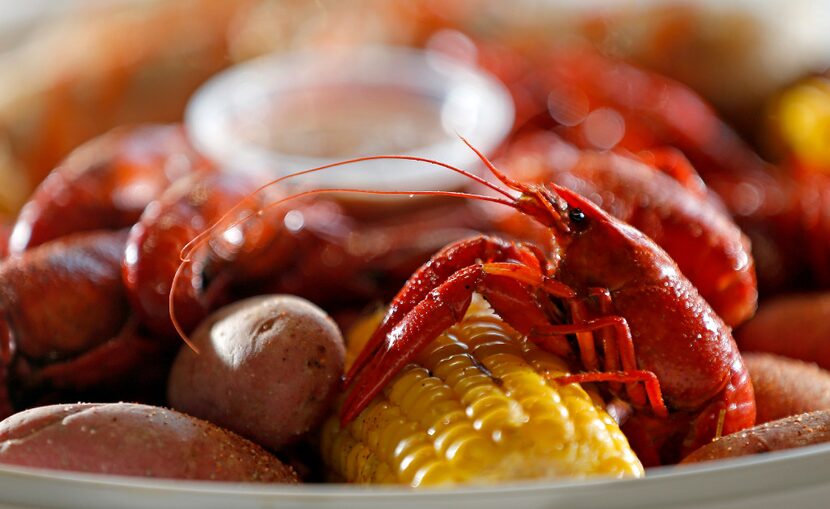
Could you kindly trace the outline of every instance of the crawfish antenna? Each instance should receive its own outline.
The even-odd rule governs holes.
[[[424,191],[418,190],[406,191],[386,191],[362,189],[324,188],[300,192],[275,201],[229,224],[224,228],[228,229],[241,225],[253,217],[262,215],[265,211],[301,197],[323,194],[341,194],[345,193],[379,195],[430,196],[442,196],[472,199],[497,203],[515,208],[515,203],[502,198],[455,191]],[[208,242],[213,234],[226,222],[231,213],[239,209],[239,205],[236,205],[205,230],[197,235],[183,247],[180,253],[180,262],[173,277],[168,298],[168,308],[171,321],[176,331],[183,341],[198,354],[199,351],[176,316],[175,290],[183,277],[183,271],[192,261],[191,257],[194,251]],[[243,203],[273,183],[273,182],[258,189],[239,203]],[[377,156],[377,158],[390,158],[385,156]]]
[[[485,155],[463,136],[459,134],[457,134],[463,143],[474,152],[487,168],[498,180],[511,189],[521,192],[525,192],[527,190],[525,185],[510,178],[495,166]]]
[[[444,168],[464,176],[494,191],[511,200],[514,198],[506,191],[479,176],[457,167],[435,160],[416,156],[398,155],[378,155],[354,158],[336,162],[288,174],[261,185],[224,214],[209,228],[191,239],[182,249],[180,253],[180,258],[183,262],[194,249],[202,244],[203,238],[207,236],[250,199],[284,181],[308,174],[365,161],[380,160],[406,160],[424,163]],[[344,190],[344,192],[353,192],[383,195],[406,194],[421,194],[436,195],[440,192],[428,191],[418,193],[370,190]],[[486,158],[462,137],[463,141],[491,167],[494,174],[505,182],[512,182],[505,176],[498,172]],[[261,214],[262,210],[249,214],[245,219]],[[485,198],[470,195],[469,198]]]
[[[189,257],[185,258],[183,257],[174,274],[171,284],[168,299],[168,308],[171,321],[177,333],[190,349],[199,354],[200,352],[189,336],[185,331],[176,316],[175,307],[175,291],[178,282],[186,265],[191,263],[191,259]]]
[[[409,160],[441,167],[460,174],[498,193],[507,199],[462,192],[448,191],[386,191],[362,189],[346,189],[334,188],[310,190],[294,194],[271,203],[231,223],[227,228],[238,226],[254,216],[261,216],[264,211],[294,199],[315,194],[336,193],[346,193],[382,195],[415,195],[448,196],[494,202],[516,208],[515,198],[507,191],[479,176],[457,167],[432,159],[414,156],[400,155],[379,155],[354,158],[300,171],[285,175],[260,186],[226,212],[215,222],[188,242],[180,251],[180,263],[176,270],[172,281],[168,303],[170,317],[176,331],[189,347],[198,353],[198,350],[176,317],[175,308],[175,290],[183,276],[184,268],[191,263],[191,256],[194,251],[209,241],[211,235],[219,228],[250,199],[281,182],[303,175],[360,162],[376,160]],[[513,181],[496,169],[485,156],[464,138],[460,137],[463,142],[477,154],[498,179],[512,189],[522,190],[521,184]]]

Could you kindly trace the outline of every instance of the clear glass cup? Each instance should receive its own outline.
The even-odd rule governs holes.
[[[229,171],[251,175],[264,182],[290,173],[354,157],[392,153],[421,156],[470,170],[480,167],[479,159],[458,137],[462,135],[485,154],[497,147],[512,128],[514,112],[512,99],[503,85],[485,72],[435,52],[399,47],[365,47],[323,51],[311,50],[268,56],[232,68],[211,79],[193,96],[186,113],[186,125],[197,148]],[[423,163],[397,160],[377,160],[348,165],[308,175],[296,180],[308,185],[354,189],[399,190],[455,190],[467,182],[465,177],[445,169]]]

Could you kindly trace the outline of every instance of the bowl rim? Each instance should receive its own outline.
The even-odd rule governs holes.
[[[325,66],[332,62],[342,65],[344,59],[352,59],[361,69],[375,66],[398,65],[407,66],[401,76],[375,71],[379,76],[368,78],[357,73],[329,82],[321,82],[320,86],[349,84],[390,86],[411,94],[434,100],[442,108],[453,91],[474,91],[479,95],[474,107],[477,117],[486,119],[472,125],[471,132],[458,133],[469,137],[483,153],[492,152],[502,143],[513,127],[515,109],[511,95],[504,84],[483,69],[434,51],[394,45],[368,45],[356,47],[305,49],[268,54],[231,67],[212,77],[192,95],[185,112],[185,125],[196,148],[230,172],[248,174],[259,180],[279,177],[286,173],[308,169],[332,163],[340,159],[281,153],[258,144],[234,138],[231,117],[261,100],[272,100],[269,95],[298,86],[280,78],[295,70],[304,79],[312,79],[315,72],[326,75]],[[394,172],[379,172],[370,180],[369,175],[350,177],[348,172],[324,172],[309,182],[337,187],[365,187],[382,189],[429,190],[456,189],[468,181],[464,176],[412,162],[420,167],[408,166]],[[434,143],[401,151],[402,154],[435,159],[470,170],[477,160],[476,155],[444,128],[445,136]],[[411,81],[404,78],[418,76]]]
[[[658,467],[647,470],[645,477],[637,479],[592,478],[586,479],[532,480],[500,484],[413,488],[387,485],[356,485],[340,483],[302,484],[297,485],[224,482],[135,477],[44,469],[0,464],[0,481],[59,482],[65,485],[87,488],[102,488],[210,495],[273,497],[290,499],[351,498],[363,499],[399,497],[430,499],[435,498],[523,494],[542,494],[560,492],[591,491],[606,488],[635,489],[646,488],[650,485],[670,485],[700,481],[710,477],[717,477],[725,480],[759,471],[763,474],[769,471],[784,472],[795,463],[814,463],[824,465],[830,458],[830,443],[825,443],[743,457],[686,465],[677,465]],[[811,485],[820,480],[830,483],[830,477],[823,471],[814,476],[803,477],[801,485],[787,485],[792,488]],[[779,489],[781,483],[771,479],[767,491]],[[715,490],[703,497],[707,499],[718,495]],[[738,485],[734,494],[743,493]],[[784,475],[779,481],[789,481]],[[4,497],[0,490],[0,501]]]

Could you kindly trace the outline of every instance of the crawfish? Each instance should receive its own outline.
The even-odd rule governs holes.
[[[173,299],[179,322],[185,331],[191,330],[209,311],[233,299],[264,293],[289,293],[305,297],[331,311],[343,308],[358,308],[379,298],[388,298],[401,283],[440,246],[476,231],[483,223],[466,208],[453,205],[439,205],[433,210],[409,211],[379,220],[364,220],[335,200],[313,199],[297,201],[289,207],[265,207],[268,197],[254,192],[256,184],[238,176],[217,173],[208,175],[194,175],[178,182],[148,207],[131,231],[127,243],[123,275],[132,304],[143,324],[161,336],[176,338],[176,332],[168,312],[169,299]],[[205,245],[191,251],[188,262],[173,281],[179,265],[179,254],[193,238],[208,232],[208,227],[218,221],[237,222],[231,229],[218,236],[206,237]]]
[[[791,171],[764,161],[720,118],[712,107],[690,88],[674,80],[628,63],[606,57],[589,48],[559,47],[527,57],[536,64],[512,87],[515,96],[535,98],[526,102],[530,120],[522,129],[548,128],[581,148],[636,152],[669,146],[676,147],[689,159],[708,187],[720,197],[738,225],[751,240],[761,293],[785,290],[795,285],[802,287],[827,287],[830,283],[829,257],[830,218],[830,178],[810,172]]]
[[[748,239],[727,215],[747,208],[738,202],[739,184],[728,179],[748,181],[750,175],[763,174],[769,183],[775,183],[760,160],[699,96],[685,86],[670,79],[606,57],[585,47],[561,46],[518,49],[492,42],[466,41],[477,50],[478,63],[505,80],[517,105],[517,124],[504,158],[507,171],[532,173],[518,180],[543,179],[566,185],[597,202],[608,211],[645,232],[667,251],[729,326],[735,326],[752,316],[757,302],[756,274]],[[553,142],[558,135],[582,151],[565,149],[566,142]],[[733,167],[745,170],[740,180],[731,176]],[[728,212],[715,193],[725,192]],[[667,175],[649,174],[647,166]],[[762,251],[763,270],[770,265]],[[711,179],[714,189],[703,184],[704,179]]]
[[[517,197],[494,184],[487,184],[504,198],[464,195],[506,205],[537,220],[554,236],[553,249],[547,253],[530,244],[482,236],[449,244],[416,272],[397,294],[382,322],[356,360],[346,379],[348,390],[341,414],[343,425],[355,418],[397,373],[432,339],[463,317],[475,291],[481,294],[507,323],[548,350],[572,361],[582,372],[557,380],[561,383],[608,382],[614,396],[628,400],[634,411],[623,427],[645,465],[673,461],[711,440],[718,433],[730,433],[753,425],[755,416],[754,395],[749,378],[729,329],[660,247],[639,231],[613,217],[582,196],[557,185],[522,184],[507,177],[479,154],[491,172],[508,188],[521,194]]]
[[[512,178],[524,182],[554,182],[588,197],[612,215],[642,231],[667,252],[706,300],[728,325],[735,326],[753,315],[756,306],[757,296],[754,268],[748,240],[732,221],[717,198],[708,190],[682,155],[669,151],[650,152],[639,157],[619,155],[611,152],[576,149],[550,132],[536,132],[513,139],[498,162]],[[506,212],[497,207],[487,207],[499,228],[524,239],[535,229],[541,238],[549,237],[545,229],[523,214]],[[658,171],[654,162],[665,163]]]
[[[13,227],[9,243],[9,254],[18,254],[32,247],[74,232],[104,229],[116,230],[129,227],[136,222],[146,206],[174,181],[188,174],[209,171],[210,165],[192,149],[181,125],[146,125],[115,129],[86,143],[75,150],[47,176],[24,205]]]
[[[131,315],[120,274],[120,265],[127,232],[96,231],[72,234],[41,245],[6,261],[0,267],[0,346],[3,354],[0,366],[5,381],[0,388],[0,414],[9,415],[13,410],[39,403],[54,402],[91,395],[90,390],[98,397],[106,397],[100,389],[122,389],[119,394],[109,394],[109,398],[135,397],[145,389],[135,382],[154,372],[156,386],[163,379],[157,367],[163,365],[162,349],[156,341],[142,338]]]
[[[210,166],[192,150],[180,126],[147,125],[115,130],[85,144],[68,156],[35,191],[16,220],[10,240],[11,255],[0,268],[0,337],[4,383],[0,389],[0,413],[38,403],[56,402],[80,398],[157,398],[170,347],[147,336],[131,311],[120,273],[128,227],[136,221],[147,203],[182,175],[210,172]]]
[[[767,166],[717,114],[711,106],[690,88],[672,79],[625,62],[607,57],[588,47],[563,46],[543,49],[531,56],[533,67],[516,87],[533,88],[536,100],[536,123],[550,127],[577,146],[602,149],[624,149],[634,152],[665,146],[676,147],[689,159],[706,182],[711,176],[746,169],[751,172],[766,171]]]

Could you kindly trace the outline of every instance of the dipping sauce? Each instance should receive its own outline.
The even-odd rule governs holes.
[[[430,51],[390,46],[372,46],[340,50],[307,50],[264,56],[233,67],[212,78],[198,90],[189,103],[186,114],[187,129],[197,149],[229,173],[241,173],[264,183],[301,171],[357,157],[395,154],[416,155],[475,171],[481,163],[477,156],[455,136],[458,132],[485,153],[496,149],[513,127],[513,103],[509,91],[498,81],[480,69]],[[468,178],[452,171],[415,161],[376,159],[352,163],[344,167],[292,177],[281,186],[398,191],[456,190],[470,183]],[[368,202],[409,200],[407,196],[356,194],[352,195]]]
[[[344,86],[323,87],[282,92],[280,99],[267,107],[253,123],[250,118],[241,123],[241,135],[251,143],[269,148],[282,154],[328,159],[340,159],[363,155],[404,153],[440,142],[450,136],[442,121],[440,99],[390,87]]]

